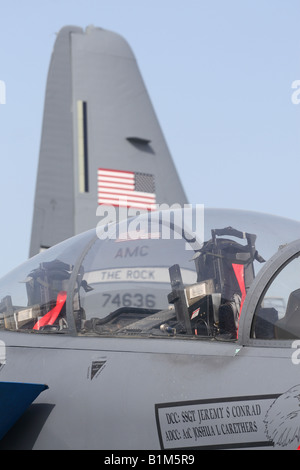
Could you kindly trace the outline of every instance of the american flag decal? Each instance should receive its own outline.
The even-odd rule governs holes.
[[[131,207],[150,210],[155,210],[156,199],[155,192],[154,176],[150,174],[137,172],[132,172],[116,170],[103,169],[99,168],[98,171],[98,204],[103,204],[116,206]]]

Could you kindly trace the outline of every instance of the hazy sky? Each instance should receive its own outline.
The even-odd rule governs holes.
[[[1,251],[0,276],[28,257],[46,81],[50,58],[57,32],[64,26],[70,24],[85,27],[91,24],[117,32],[126,38],[134,52],[167,142],[190,202],[203,204],[207,207],[227,207],[266,212],[300,220],[299,196],[300,192],[300,105],[292,102],[292,83],[300,78],[300,0],[55,0],[0,0],[0,80],[6,84],[6,104],[0,104],[0,136],[1,168],[0,200],[1,216]]]

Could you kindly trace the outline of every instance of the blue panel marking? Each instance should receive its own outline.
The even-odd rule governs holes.
[[[43,384],[20,383],[8,382],[0,382],[0,440],[23,414],[29,406],[37,397],[40,393],[48,388],[48,386]]]

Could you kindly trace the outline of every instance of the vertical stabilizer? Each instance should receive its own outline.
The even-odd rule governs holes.
[[[187,203],[185,195],[132,51],[125,40],[117,34],[99,28],[89,27],[84,31],[79,27],[66,26],[58,33],[51,59],[47,82],[32,229],[30,256],[71,236],[96,226],[99,221],[96,211],[99,204],[122,205],[122,201],[134,207],[150,210],[154,204]]]

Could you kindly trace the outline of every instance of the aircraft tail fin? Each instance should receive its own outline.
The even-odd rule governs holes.
[[[122,200],[137,208],[151,210],[154,204],[166,203],[170,205],[174,203],[185,204],[187,200],[131,48],[123,38],[112,32],[97,27],[88,27],[85,31],[78,27],[66,26],[58,33],[51,59],[47,82],[32,228],[30,256],[67,238],[97,225],[99,221],[96,212],[99,203],[120,206]]]

